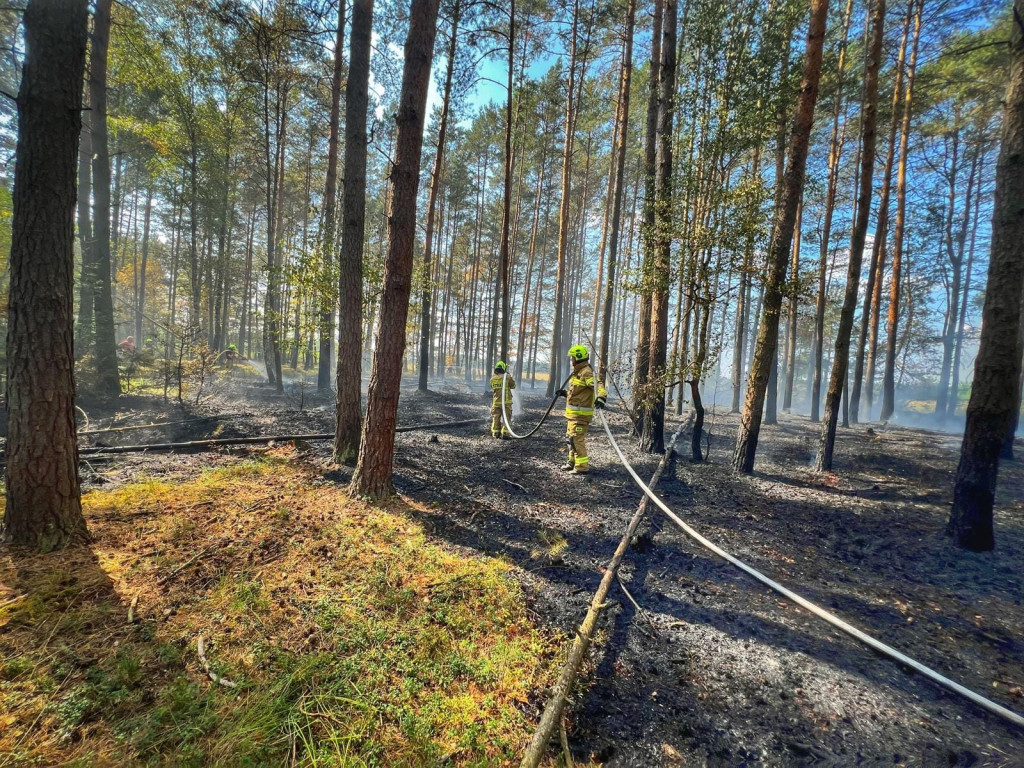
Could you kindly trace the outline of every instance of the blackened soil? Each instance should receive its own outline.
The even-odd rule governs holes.
[[[604,613],[586,676],[572,700],[568,736],[576,759],[614,766],[703,765],[912,765],[917,766],[1024,765],[1024,732],[863,647],[699,547],[670,524],[656,520],[653,545],[629,551],[621,572],[622,581],[643,610],[638,612],[617,585],[612,592],[617,605]],[[952,548],[943,534],[960,440],[950,435],[878,426],[839,430],[835,474],[817,476],[810,467],[819,429],[799,416],[782,416],[778,426],[763,429],[756,475],[739,477],[729,469],[736,417],[708,414],[713,437],[709,464],[694,465],[679,457],[658,488],[670,507],[715,542],[761,571],[937,671],[1015,710],[1024,712],[1024,471],[1018,461],[1004,465],[1000,477],[995,553],[969,554]],[[505,558],[519,567],[538,619],[571,636],[640,497],[597,424],[590,432],[593,473],[584,479],[560,472],[563,419],[556,415],[528,441],[496,441],[485,425],[398,435],[395,487],[430,510],[423,519],[435,536],[461,547]],[[132,433],[123,443],[216,436],[330,431],[334,411],[329,396],[291,390],[284,396],[253,387],[210,398],[206,410],[241,414],[215,423],[191,423],[158,435]],[[120,482],[138,474],[176,476],[253,451],[249,449],[192,455],[128,455],[86,471],[92,482]],[[459,384],[442,393],[403,392],[399,421],[402,425],[487,416],[488,398]],[[612,428],[641,476],[651,476],[659,457],[637,452],[624,415],[612,413]],[[526,411],[516,423],[532,427],[548,402],[524,387]],[[329,466],[325,442],[310,447],[323,461],[328,478],[345,483],[351,470]],[[540,694],[527,713],[534,717],[543,703]],[[196,410],[173,406],[168,417]],[[679,453],[689,456],[687,434]]]

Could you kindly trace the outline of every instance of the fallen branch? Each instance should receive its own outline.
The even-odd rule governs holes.
[[[199,634],[197,643],[198,657],[204,669],[212,681],[220,685],[233,689],[237,688],[238,684],[214,672],[206,658],[205,651],[205,645],[203,636]]]
[[[592,599],[586,616],[578,629],[567,659],[543,712],[541,719],[521,762],[521,768],[537,768],[550,741],[561,720],[567,697],[575,681],[590,644],[600,611],[609,605],[606,599],[612,583],[631,540],[647,509],[648,499],[645,495],[629,523],[605,571],[599,586]],[[684,429],[680,424],[665,452],[649,484],[651,488],[655,487],[669,463],[677,441]]]
[[[523,485],[519,484],[507,479],[502,478],[504,482],[518,489],[523,493],[527,493],[527,489]]]
[[[256,445],[274,442],[315,441],[334,440],[334,433],[314,433],[251,437],[218,438],[172,443],[161,443],[119,446],[95,446],[78,449],[80,455],[130,453],[136,452],[197,451],[213,447],[239,445]],[[474,419],[399,427],[394,432],[401,433],[430,429],[459,427],[486,421],[483,417]]]
[[[560,725],[560,739],[566,764],[566,768],[574,768],[574,763],[568,741],[568,739],[564,721],[562,721]]]
[[[134,623],[135,615],[135,610],[137,606],[138,602],[138,595],[133,597],[133,598],[130,604],[127,618],[127,622],[130,624]]]
[[[207,554],[214,549],[220,546],[220,542],[215,542],[194,555],[185,562],[180,564],[174,568],[164,576],[157,580],[157,585],[163,585],[184,569]],[[225,545],[233,542],[229,541],[224,544]]]
[[[238,416],[241,414],[224,414],[195,418],[138,425],[130,425],[119,427],[114,427],[77,432],[79,437],[110,433],[117,433],[129,431],[151,429],[174,425],[194,423],[205,421],[215,421]]]

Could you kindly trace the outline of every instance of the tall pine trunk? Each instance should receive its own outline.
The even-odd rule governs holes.
[[[501,300],[501,313],[500,346],[496,355],[502,360],[507,360],[509,351],[510,326],[511,322],[511,291],[512,251],[510,245],[510,233],[512,225],[512,189],[515,158],[512,145],[513,123],[513,89],[516,9],[515,0],[509,0],[509,17],[507,61],[507,94],[505,114],[504,179],[503,209],[500,242],[499,261],[499,277]],[[491,358],[490,364],[496,362]]]
[[[815,311],[813,349],[814,361],[810,394],[810,421],[816,424],[820,419],[821,388],[824,346],[824,327],[827,285],[826,280],[830,250],[830,238],[837,193],[839,168],[845,137],[845,122],[840,130],[840,117],[844,109],[843,90],[847,45],[854,0],[847,0],[837,65],[838,83],[833,110],[833,120],[828,159],[828,180],[820,246],[817,293]]]
[[[892,261],[889,303],[887,317],[886,357],[883,371],[882,400],[880,419],[886,421],[893,416],[895,405],[895,364],[898,352],[897,347],[901,295],[903,244],[905,227],[907,159],[913,104],[913,91],[924,0],[917,0],[914,22],[913,42],[908,66],[903,108],[897,176],[896,200],[897,204],[892,251]]]
[[[873,400],[875,366],[881,297],[885,268],[891,186],[899,121],[898,108],[903,88],[904,66],[913,11],[914,0],[908,0],[900,46],[895,67],[895,81],[891,106],[891,119],[878,210],[867,283],[864,297],[850,401],[850,419],[856,424],[860,419],[860,408],[862,397],[867,408],[866,418],[870,420],[870,411]]]
[[[777,209],[768,258],[768,278],[764,288],[762,314],[757,334],[756,350],[751,366],[733,463],[737,471],[751,473],[753,469],[771,365],[777,354],[779,322],[788,261],[795,228],[797,209],[802,194],[808,149],[818,91],[828,10],[828,0],[812,0],[804,62],[804,70],[796,111],[783,184],[781,203]]]
[[[643,243],[639,278],[640,284],[640,297],[638,311],[635,364],[632,389],[635,415],[642,421],[646,400],[645,393],[648,381],[649,367],[652,296],[651,275],[654,267],[651,260],[652,250],[648,242],[654,227],[655,213],[655,187],[659,93],[659,72],[661,61],[662,30],[665,0],[655,0],[653,13],[652,50],[649,69],[649,84],[644,152],[643,176],[644,182],[643,223],[640,236]],[[635,426],[638,434],[641,426],[638,422]]]
[[[395,161],[390,174],[392,191],[381,304],[388,309],[379,313],[365,420],[358,459],[350,490],[356,496],[379,500],[393,494],[392,472],[397,412],[401,381],[416,234],[416,209],[424,123],[439,0],[411,0],[409,32],[405,43],[403,77],[396,121]]]
[[[333,318],[337,303],[333,271],[331,267],[337,239],[337,170],[339,150],[340,110],[342,89],[344,34],[346,10],[346,0],[339,0],[332,79],[328,145],[328,161],[323,202],[324,210],[324,230],[321,236],[320,248],[323,261],[323,271],[319,293],[320,297],[319,348],[317,389],[323,391],[331,388],[331,362],[334,327]]]
[[[361,396],[363,297],[363,254],[365,231],[368,93],[373,7],[373,0],[353,0],[352,12],[349,73],[346,87],[344,180],[342,206],[342,242],[339,257],[339,315],[336,381],[337,393],[334,456],[338,462],[348,462],[354,459],[358,450],[362,423]]]
[[[885,14],[885,0],[874,0],[871,21],[871,35],[865,72],[864,102],[862,106],[861,144],[859,190],[854,225],[852,232],[845,294],[837,332],[831,377],[826,398],[823,425],[815,467],[819,472],[832,470],[834,443],[843,394],[847,380],[851,336],[855,313],[873,189],[873,176],[876,141],[878,80],[881,64]]]
[[[75,413],[73,326],[74,207],[76,199],[76,158],[82,126],[82,81],[84,76],[88,17],[86,0],[30,0],[23,15],[25,56],[18,98],[18,139],[16,148],[7,335],[7,390],[6,501],[1,534],[6,541],[45,552],[89,539],[81,509]]]
[[[453,81],[459,19],[460,15],[460,2],[456,0],[452,13],[451,25],[447,58],[447,65],[436,149],[429,193],[424,235],[423,276],[424,283],[421,298],[418,390],[422,392],[427,392],[428,382],[432,318],[431,295],[432,243],[434,223],[444,159],[448,119]]]
[[[566,350],[562,349],[563,324],[568,323],[568,314],[565,304],[569,249],[572,172],[576,118],[575,87],[577,60],[577,36],[579,20],[579,1],[574,0],[569,55],[569,64],[562,162],[561,196],[559,209],[554,313],[547,393],[547,397],[553,397],[560,382],[561,362]]]
[[[799,262],[801,239],[802,204],[798,204],[794,235],[790,285],[790,297],[786,357],[786,371],[783,401],[783,410],[788,413],[792,408],[795,377],[798,322],[798,309],[800,277],[799,272]]]
[[[117,361],[112,289],[111,244],[111,178],[107,123],[107,66],[111,19],[111,0],[97,0],[94,17],[90,62],[90,98],[93,162],[93,244],[92,251],[94,275],[94,342],[93,349],[97,374],[98,394],[105,396],[116,396],[120,394],[120,380]]]
[[[673,118],[674,114],[677,33],[677,0],[665,0],[661,56],[659,71],[659,98],[657,128],[657,148],[654,193],[654,212],[655,230],[650,239],[652,273],[651,318],[649,363],[640,441],[641,449],[653,453],[664,453],[665,382],[667,359],[672,227]]]
[[[993,509],[999,469],[999,451],[1020,404],[1021,351],[1019,346],[1024,279],[1024,32],[1020,23],[1024,15],[1024,0],[1015,0],[1010,80],[1005,100],[1001,147],[996,176],[992,241],[979,347],[960,460],[956,475],[953,504],[947,529],[958,545],[973,551],[991,550],[994,546]]]
[[[79,285],[79,307],[74,339],[76,360],[80,358],[92,348],[94,329],[94,297],[95,275],[93,249],[93,238],[90,207],[91,199],[91,164],[92,156],[91,129],[89,123],[89,111],[83,111],[83,127],[81,135],[79,150],[77,189],[77,219],[81,266]]]
[[[607,273],[600,334],[599,365],[599,378],[602,383],[606,382],[608,373],[611,324],[616,286],[616,273],[621,226],[626,152],[627,145],[632,68],[632,55],[635,24],[636,0],[628,0],[625,24],[623,56],[621,69],[618,108],[616,119],[619,127],[614,159],[615,184],[613,194],[607,263]]]

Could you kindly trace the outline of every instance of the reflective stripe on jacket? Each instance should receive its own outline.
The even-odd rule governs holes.
[[[492,390],[492,405],[497,406],[501,405],[501,395],[503,388],[503,384],[504,374],[494,374],[490,380],[490,387]],[[512,390],[514,390],[516,385],[514,379],[508,375],[507,391],[505,401],[505,405],[513,405],[513,400]]]
[[[568,385],[565,413],[566,417],[581,416],[593,416],[597,384],[593,370],[588,362],[574,362],[573,367],[573,372]]]

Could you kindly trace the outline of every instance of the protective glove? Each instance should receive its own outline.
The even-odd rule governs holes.
[[[600,397],[596,399],[595,404],[596,408],[600,409],[604,409],[606,405],[606,401],[604,397]]]
[[[560,389],[555,393],[557,398],[558,397],[567,397],[568,393],[565,389]]]

